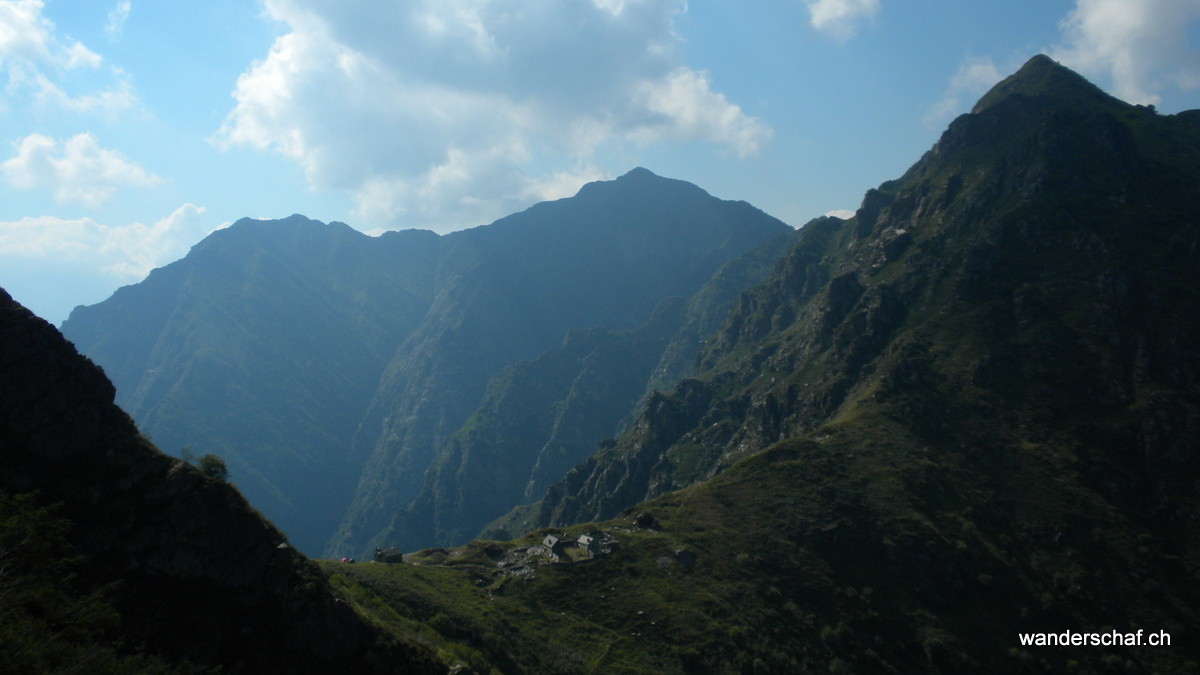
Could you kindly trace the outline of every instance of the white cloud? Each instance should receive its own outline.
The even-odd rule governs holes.
[[[47,64],[58,68],[73,69],[83,67],[96,68],[102,63],[102,58],[77,41],[64,44],[54,37],[54,24],[41,15],[44,4],[41,0],[2,0],[0,4],[0,62],[7,66],[21,62]]]
[[[983,58],[968,58],[961,63],[942,97],[932,108],[926,118],[926,123],[932,126],[942,126],[954,115],[964,112],[980,97],[1004,77],[991,58]]]
[[[58,204],[77,203],[94,208],[111,198],[118,188],[127,186],[142,187],[157,183],[159,178],[134,164],[117,152],[100,147],[91,133],[76,134],[64,143],[40,134],[32,134],[14,143],[15,155],[0,164],[0,173],[10,186],[21,189],[52,189]]]
[[[185,203],[166,217],[150,225],[136,223],[120,226],[104,226],[89,218],[70,220],[47,216],[0,223],[0,256],[30,259],[48,259],[58,265],[81,271],[98,271],[119,281],[140,280],[152,269],[177,259],[196,241],[213,229],[205,225],[202,218],[205,208]]]
[[[45,4],[40,0],[0,0],[0,70],[6,78],[4,91],[9,103],[24,94],[30,95],[35,102],[77,111],[128,108],[135,100],[126,74],[118,68],[104,68],[103,58],[78,41],[60,39],[55,33],[55,25],[41,14]],[[66,94],[68,87],[85,87],[97,91],[73,96]]]
[[[702,138],[726,144],[741,156],[757,154],[771,136],[771,129],[757,119],[744,115],[739,107],[728,102],[723,95],[712,91],[708,74],[681,67],[669,75],[665,80],[645,83],[643,88],[646,109],[662,116],[659,125],[646,124],[639,132],[652,136],[675,136],[681,138]]]
[[[32,99],[43,106],[77,112],[111,112],[130,108],[136,101],[132,87],[122,73],[115,86],[92,93],[72,96],[40,73],[35,73],[32,83],[35,88]]]
[[[74,42],[67,51],[64,65],[66,68],[71,69],[83,67],[96,68],[100,66],[102,62],[102,58],[79,42]]]
[[[1110,77],[1116,95],[1131,102],[1142,103],[1159,103],[1161,91],[1171,88],[1194,88],[1200,85],[1200,55],[1189,46],[1188,31],[1200,17],[1200,0],[1076,0],[1075,7],[1061,24],[1064,42],[1049,53],[1053,58],[1089,76]]]
[[[880,8],[880,0],[804,0],[810,14],[810,24],[816,29],[840,39],[847,39],[853,36],[860,20],[873,18]]]
[[[595,181],[611,179],[612,177],[594,165],[585,164],[570,169],[558,171],[549,176],[529,183],[524,196],[539,201],[554,200],[573,196],[583,184]]]
[[[108,13],[105,28],[105,32],[112,38],[118,37],[122,34],[124,24],[127,20],[131,11],[131,4],[130,0],[120,0]]]
[[[422,0],[403,4],[379,2],[335,3],[324,0],[267,0],[267,13],[290,27],[265,56],[239,77],[234,93],[236,104],[213,139],[223,147],[243,145],[276,151],[301,165],[312,188],[350,191],[366,227],[408,225],[449,229],[482,223],[528,203],[534,195],[562,193],[567,182],[595,175],[594,156],[615,146],[670,142],[711,142],[743,156],[757,152],[769,141],[770,129],[714,90],[710,76],[684,66],[672,25],[686,0],[595,0],[591,2],[468,0]]]
[[[854,210],[841,209],[830,211],[823,215],[827,217],[832,217],[844,220],[852,219],[856,214]]]
[[[52,59],[50,33],[54,26],[40,15],[43,3],[38,0],[16,0],[0,2],[0,60],[6,64],[12,59],[23,59],[33,61],[48,61]]]

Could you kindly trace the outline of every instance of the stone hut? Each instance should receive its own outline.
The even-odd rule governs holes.
[[[374,554],[374,561],[381,563],[404,563],[403,554],[400,548],[395,546],[376,548]]]

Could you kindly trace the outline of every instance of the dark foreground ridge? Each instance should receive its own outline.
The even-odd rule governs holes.
[[[444,672],[444,667],[424,645],[400,643],[367,624],[346,604],[337,599],[316,566],[287,546],[281,534],[250,507],[231,485],[211,479],[158,451],[138,433],[129,417],[113,404],[114,390],[100,369],[81,356],[51,325],[36,317],[0,289],[0,530],[0,593],[4,593],[4,629],[0,629],[0,669],[9,672],[186,670],[194,666],[214,666],[236,672]]]

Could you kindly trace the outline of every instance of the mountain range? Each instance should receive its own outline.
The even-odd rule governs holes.
[[[669,379],[691,365],[689,357],[737,292],[759,279],[794,230],[747,204],[718,200],[695,186],[637,169],[613,181],[588,184],[573,198],[544,203],[486,226],[444,235],[412,230],[367,237],[340,223],[325,224],[296,215],[280,221],[243,220],[204,239],[187,256],[97,305],[77,308],[62,326],[64,334],[109,374],[118,389],[118,401],[156,443],[167,448],[217,454],[226,460],[239,487],[303,551],[357,556],[382,543],[400,543],[407,548],[465,542],[485,524],[523,502],[586,455],[637,405],[656,367]],[[544,418],[541,430],[512,438],[473,432],[512,376],[506,369],[547,366],[553,357],[526,366],[549,349],[577,350],[585,343],[621,342],[606,353],[576,354],[558,368],[562,384],[536,401],[510,402]],[[555,436],[550,421],[570,397],[603,397],[606,408],[574,407],[589,420]],[[607,382],[569,371],[608,369],[615,359],[628,371]],[[644,339],[627,339],[621,331],[640,331]],[[493,473],[499,456],[506,473]]]
[[[153,450],[114,405],[111,385],[48,326],[9,302],[0,320],[3,365],[17,374],[0,389],[1,494],[0,557],[37,521],[48,562],[45,601],[96,617],[115,607],[118,624],[90,618],[82,635],[62,631],[33,601],[1,611],[74,650],[107,639],[113,659],[146,659],[166,671],[191,662],[233,669],[281,658],[485,672],[1188,672],[1197,669],[1200,592],[1200,110],[1170,115],[1119,101],[1043,55],[994,87],[901,177],[868,191],[852,219],[818,218],[796,232],[753,208],[641,170],[477,229],[444,236],[410,230],[373,239],[311,220],[242,221],[202,242],[185,258],[95,307],[76,309],[62,330],[114,378],[117,399],[159,443],[224,455],[252,501],[302,519],[301,500],[322,500],[321,526],[302,536],[342,555],[392,541],[415,549],[402,565],[320,562],[323,578],[229,487]],[[1170,645],[1034,647],[1021,634],[1159,635]],[[71,549],[87,557],[80,588],[70,581]]]

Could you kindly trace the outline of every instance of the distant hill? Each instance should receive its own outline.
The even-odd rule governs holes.
[[[340,223],[324,224],[298,216],[279,221],[240,221],[202,241],[185,257],[94,306],[77,308],[63,326],[63,333],[106,370],[117,385],[118,401],[158,444],[173,451],[213,452],[227,459],[234,481],[303,551],[359,554],[379,543],[400,543],[409,548],[446,540],[463,541],[479,527],[523,500],[532,465],[502,488],[513,500],[477,513],[472,499],[437,506],[457,512],[460,523],[406,529],[404,517],[437,466],[449,466],[450,440],[483,401],[490,381],[504,369],[558,347],[572,330],[628,331],[646,323],[665,299],[693,297],[725,264],[792,229],[745,203],[722,201],[689,184],[637,169],[613,181],[588,184],[573,198],[541,204],[486,226],[442,236],[410,230],[369,238]],[[701,337],[686,312],[637,360],[665,368],[687,370]],[[646,371],[596,427],[554,465],[565,471],[629,414],[652,376]],[[711,330],[714,298],[726,303],[766,271],[725,276],[743,285],[705,300]],[[786,248],[778,245],[764,255],[777,256]]]
[[[30,313],[0,289],[0,491],[0,670],[7,672],[207,672],[200,669],[270,673],[325,672],[349,668],[359,672],[446,672],[430,649],[412,640],[402,642],[362,620],[345,601],[337,598],[317,567],[284,543],[284,537],[251,508],[235,489],[159,452],[138,433],[129,417],[113,404],[114,390],[99,368],[79,355],[53,327]]]

